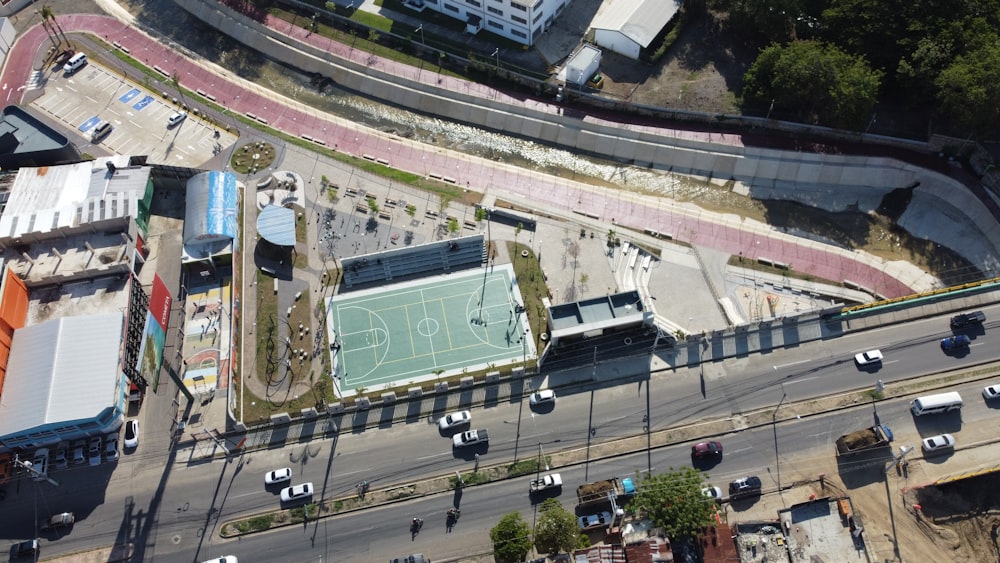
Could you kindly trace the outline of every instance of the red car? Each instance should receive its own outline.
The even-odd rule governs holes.
[[[722,456],[723,452],[723,447],[721,443],[717,441],[710,441],[708,442],[703,442],[693,445],[692,448],[691,454],[694,459],[711,458],[717,458]]]

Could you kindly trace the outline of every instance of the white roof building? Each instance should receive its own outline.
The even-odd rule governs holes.
[[[638,59],[642,50],[650,46],[652,42],[677,14],[682,4],[681,0],[610,0],[603,4],[600,12],[591,25],[594,35],[594,43],[601,47],[633,59]]]

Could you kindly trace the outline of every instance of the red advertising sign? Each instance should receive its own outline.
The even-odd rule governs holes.
[[[169,314],[172,302],[172,296],[159,275],[155,273],[149,307],[150,312],[157,321],[164,332],[167,331],[169,320]]]

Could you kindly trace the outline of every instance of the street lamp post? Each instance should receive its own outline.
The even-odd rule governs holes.
[[[499,48],[496,48],[494,52],[491,56],[495,56],[496,58],[496,67],[499,72],[500,65],[500,61]]]
[[[421,25],[413,31],[418,32],[421,34],[421,45],[425,47],[424,30],[422,23]]]

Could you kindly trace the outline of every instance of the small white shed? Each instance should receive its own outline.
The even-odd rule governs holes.
[[[581,86],[583,85],[599,71],[602,55],[602,51],[593,45],[588,44],[584,44],[569,58],[567,63],[559,74],[558,78],[566,82]]]

